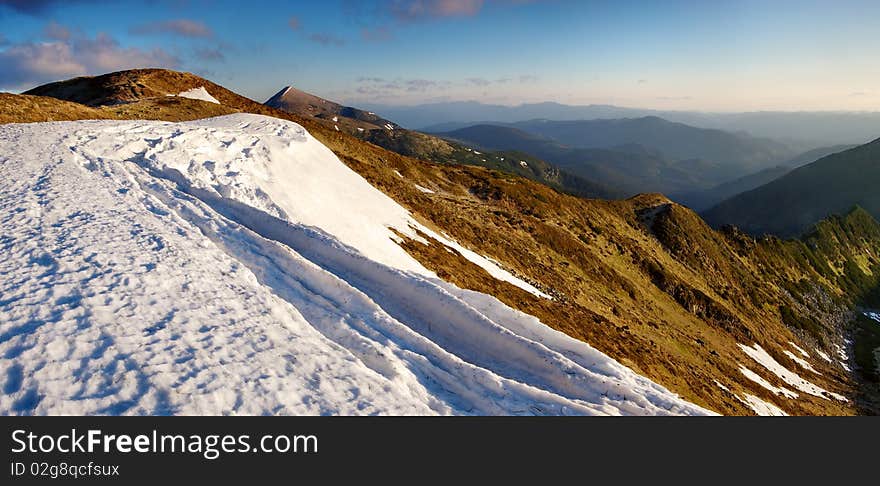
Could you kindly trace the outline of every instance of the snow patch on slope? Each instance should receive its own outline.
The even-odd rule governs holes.
[[[433,276],[394,244],[387,227],[413,232],[411,215],[355,174],[297,124],[265,117],[241,114],[186,123],[95,121],[0,126],[0,193],[0,273],[6,276],[0,283],[0,369],[6,378],[0,414],[702,414],[709,413],[632,371],[584,343],[557,332],[488,295],[462,290]],[[367,224],[356,219],[377,218]]]
[[[467,260],[483,269],[493,277],[497,279],[511,284],[537,296],[552,300],[552,296],[548,295],[534,286],[515,276],[502,268],[492,260],[464,247],[447,235],[442,235],[422,226],[421,231],[431,237],[439,241],[446,246],[453,249],[463,256]]]
[[[789,341],[789,344],[805,358],[810,358],[811,356],[803,349],[798,346],[798,345],[791,341]]]
[[[750,408],[756,414],[760,416],[789,416],[783,410],[773,404],[753,395],[746,393],[741,397],[732,392],[729,388],[716,380],[715,383],[719,388],[732,395],[739,401]]]
[[[788,414],[775,405],[755,396],[745,393],[741,401],[751,408],[758,416],[788,416]]]
[[[182,97],[199,100],[205,101],[217,104],[221,104],[218,100],[208,93],[206,89],[202,85],[202,87],[195,88],[178,93],[177,96]]]
[[[785,388],[780,388],[773,385],[756,373],[745,367],[740,364],[740,372],[747,378],[775,394],[784,396],[793,399],[799,396],[797,393]]]
[[[799,357],[790,351],[786,350],[783,350],[783,353],[799,365],[805,369],[817,374],[822,374],[814,369],[810,363]]]
[[[773,373],[786,383],[798,390],[811,395],[826,399],[833,398],[840,401],[847,401],[847,399],[841,395],[830,392],[804,379],[795,373],[790,371],[779,363],[760,346],[755,343],[751,348],[742,344],[737,344],[741,349],[754,360]]]

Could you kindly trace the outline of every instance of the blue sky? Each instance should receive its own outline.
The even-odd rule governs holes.
[[[579,104],[598,103],[650,108],[732,111],[765,110],[880,110],[880,28],[880,1],[714,1],[420,0],[336,0],[291,2],[200,0],[156,0],[105,2],[94,0],[0,0],[0,90],[19,91],[50,80],[136,67],[159,66],[195,72],[261,102],[288,83],[335,101],[398,104],[467,100],[506,104],[545,101]]]

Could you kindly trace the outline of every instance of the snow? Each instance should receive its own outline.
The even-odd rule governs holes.
[[[803,349],[798,346],[794,342],[790,341],[789,340],[789,344],[805,358],[810,358],[810,355]]]
[[[430,189],[429,189],[417,184],[414,184],[417,190],[424,193],[433,194],[436,192]]]
[[[775,405],[750,394],[745,394],[740,400],[752,409],[758,416],[788,416],[788,414]]]
[[[338,116],[334,116],[332,119],[332,121],[336,123],[337,121],[338,123]]]
[[[527,162],[523,161],[520,161],[520,165],[525,168],[529,167],[528,166]]]
[[[816,353],[824,360],[830,363],[832,362],[832,360],[829,355],[820,350],[816,350]]]
[[[808,381],[781,365],[760,346],[755,343],[751,348],[742,344],[738,344],[741,350],[769,371],[773,373],[786,383],[798,390],[808,394],[827,399],[832,398],[841,401],[847,401],[847,399],[841,395],[827,391],[816,385]]]
[[[364,132],[364,128],[358,127],[357,128],[358,132]]]
[[[874,311],[867,311],[863,314],[867,317],[879,323],[880,323],[880,312]]]
[[[773,385],[756,373],[745,367],[740,364],[740,371],[745,377],[777,395],[782,395],[788,398],[798,398],[798,394],[786,388],[780,388]]]
[[[847,372],[851,372],[851,368],[848,364],[849,357],[847,353],[846,348],[838,344],[834,344],[834,346],[838,356],[838,362]],[[846,345],[849,346],[852,342],[845,340]]]
[[[334,125],[334,127],[336,131],[340,131],[339,127],[337,126],[339,125]]]
[[[400,178],[403,178],[403,175],[397,170],[395,170],[393,171],[396,176]]]
[[[805,369],[817,374],[822,374],[814,369],[810,363],[801,358],[797,356],[793,353],[787,350],[783,350],[783,353],[799,365]]]
[[[741,397],[735,394],[727,387],[715,379],[715,384],[721,389],[731,394],[739,401],[747,406],[759,416],[787,416],[789,415],[778,407],[756,396],[746,393]]]
[[[203,86],[178,93],[177,96],[182,97],[199,100],[205,101],[217,104],[221,104],[218,100],[208,93],[206,89]]]
[[[420,230],[425,234],[439,241],[446,246],[453,249],[463,256],[467,260],[483,269],[493,277],[499,280],[507,282],[536,296],[552,300],[551,296],[541,291],[532,285],[504,270],[492,260],[464,247],[445,234],[441,235],[423,226]]]
[[[345,166],[331,152],[295,123],[256,115],[240,114],[183,123],[147,121],[88,121],[0,125],[0,302],[0,380],[5,380],[0,408],[3,414],[709,414],[602,353],[485,294],[460,289],[435,277],[394,243],[389,228],[415,237],[413,216]]]

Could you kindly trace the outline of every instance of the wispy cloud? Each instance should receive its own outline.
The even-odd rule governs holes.
[[[387,41],[392,39],[393,35],[390,28],[383,26],[373,28],[365,28],[361,30],[361,38],[366,41],[373,42]]]
[[[407,92],[421,92],[426,90],[437,86],[438,82],[430,80],[422,79],[411,79],[404,82]]]
[[[388,2],[388,7],[390,14],[399,20],[406,21],[413,21],[431,18],[465,16],[472,16],[478,13],[482,8],[484,4],[484,0],[392,0]]]
[[[64,41],[68,41],[71,37],[71,31],[66,27],[52,20],[44,29],[44,33],[47,38],[54,40]]]
[[[29,42],[10,45],[0,52],[0,87],[15,89],[26,88],[41,83],[79,75],[95,74],[140,67],[160,67],[175,68],[180,65],[180,59],[161,49],[146,50],[120,46],[115,39],[104,33],[99,33],[93,38],[71,34],[68,40],[54,40],[50,42]]]
[[[497,6],[508,6],[535,3],[542,0],[385,0],[379,2],[379,8],[384,10],[393,17],[400,21],[407,22],[442,18],[463,17],[469,17],[477,15],[489,4]]]
[[[293,15],[288,18],[287,25],[292,31],[297,32],[300,37],[310,42],[327,47],[340,47],[346,45],[346,40],[332,33],[326,32],[317,32],[307,33],[299,16]]]
[[[197,48],[194,52],[195,57],[200,60],[204,61],[213,62],[224,62],[226,59],[224,54],[222,50],[218,48]]]
[[[469,84],[476,86],[484,87],[489,85],[493,83],[492,82],[486,79],[477,77],[473,77],[471,78],[467,78],[465,81]]]
[[[517,80],[522,83],[531,83],[536,82],[538,78],[532,75],[523,75],[516,78],[510,77],[505,77],[494,80],[481,77],[470,77],[455,81],[445,80],[435,80],[419,78],[387,80],[383,78],[366,76],[358,77],[355,81],[360,85],[361,93],[367,92],[374,93],[378,90],[386,94],[409,92],[422,92],[430,90],[444,90],[452,88],[484,88],[496,84],[506,84]]]
[[[395,31],[402,26],[420,22],[435,21],[445,19],[466,18],[478,15],[489,5],[497,7],[527,4],[545,0],[344,0],[345,15],[361,28],[361,40],[368,42],[386,41],[394,38]]]
[[[345,45],[345,40],[336,36],[332,34],[326,33],[313,33],[309,35],[308,34],[307,39],[312,42],[326,46],[333,46],[340,47]]]
[[[130,29],[130,33],[139,35],[168,34],[193,38],[204,38],[211,37],[214,33],[203,22],[186,19],[174,19],[171,20],[147,23],[135,26]]]
[[[95,0],[0,0],[0,10],[6,8],[17,12],[36,16],[44,14],[50,11],[56,6],[68,6],[79,3],[91,3]]]

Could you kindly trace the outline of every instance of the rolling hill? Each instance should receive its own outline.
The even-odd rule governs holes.
[[[747,175],[737,179],[723,183],[709,189],[680,193],[670,193],[670,198],[699,212],[710,208],[723,201],[761,186],[781,177],[791,171],[791,167],[779,166],[761,170],[756,173]]]
[[[715,163],[697,160],[671,161],[657,151],[634,143],[618,145],[611,148],[574,148],[551,139],[509,126],[489,125],[477,125],[449,132],[436,134],[445,139],[468,144],[488,150],[510,149],[528,153],[548,161],[568,172],[618,190],[628,196],[649,192],[676,193],[691,191],[695,188],[708,188],[720,182],[721,178],[716,175],[717,168]]]
[[[700,159],[716,163],[720,177],[736,177],[778,164],[798,154],[798,150],[776,141],[712,129],[705,129],[668,121],[654,116],[638,118],[567,121],[535,120],[515,123],[511,125],[524,131],[545,137],[575,148],[608,148],[629,144],[636,144],[658,150],[667,157],[674,160]]]
[[[754,234],[766,233],[783,236],[794,236],[807,232],[816,222],[835,214],[843,214],[856,206],[862,207],[875,217],[880,216],[880,192],[877,188],[880,183],[880,138],[870,143],[828,156],[792,171],[786,175],[767,184],[724,201],[704,213],[704,217],[714,225],[732,224],[747,232]]]

